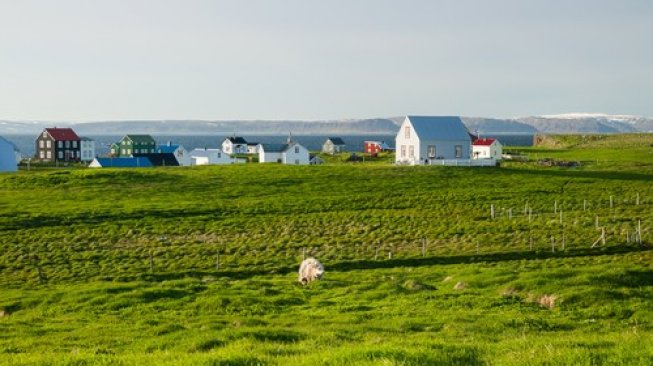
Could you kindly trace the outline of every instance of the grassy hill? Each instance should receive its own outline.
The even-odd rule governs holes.
[[[0,174],[0,364],[192,364],[225,365],[289,364],[368,365],[597,364],[652,364],[653,308],[653,249],[653,152],[651,134],[613,137],[550,137],[555,143],[511,151],[529,156],[528,162],[506,162],[500,168],[396,167],[382,163],[344,163],[337,157],[324,166],[249,165],[123,170],[57,170]],[[328,269],[324,280],[305,287],[297,286],[295,272],[304,254],[318,257]],[[544,167],[536,162],[544,158],[581,161],[580,168]]]

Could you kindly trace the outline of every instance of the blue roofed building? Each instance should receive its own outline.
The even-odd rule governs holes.
[[[472,139],[470,133],[459,117],[451,116],[406,116],[396,137],[396,154],[395,163],[400,164],[418,165],[423,164],[439,164],[449,160],[470,160]]]
[[[96,157],[89,165],[90,168],[135,168],[154,167],[150,160],[146,157],[126,157],[122,158],[106,157]]]
[[[177,161],[179,166],[191,166],[191,156],[189,152],[181,145],[169,142],[164,145],[159,145],[156,150],[156,153],[163,154],[173,154]]]

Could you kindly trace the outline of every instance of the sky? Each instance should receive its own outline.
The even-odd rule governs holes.
[[[653,116],[653,1],[647,0],[329,0],[174,0],[0,0],[0,120],[92,121],[115,120],[202,119],[214,120],[291,119],[316,120],[399,116],[409,114],[511,117],[576,112],[592,112]]]

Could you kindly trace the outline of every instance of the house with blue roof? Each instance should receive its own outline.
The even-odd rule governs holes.
[[[153,167],[152,162],[146,157],[125,157],[121,158],[109,157],[97,157],[89,164],[89,168],[136,168]]]
[[[258,149],[259,159],[259,163],[276,163],[296,165],[308,165],[310,161],[309,150],[297,142],[289,141],[285,144],[260,144]]]
[[[396,154],[395,163],[400,164],[418,165],[423,164],[443,164],[447,161],[457,161],[470,160],[472,139],[470,133],[459,117],[451,116],[406,116],[396,137]]]
[[[156,150],[156,153],[163,154],[173,154],[177,161],[179,166],[191,166],[191,156],[189,152],[181,145],[177,144],[172,144],[169,140],[168,143],[164,145],[159,145]]]

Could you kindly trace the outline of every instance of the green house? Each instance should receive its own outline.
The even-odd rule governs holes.
[[[135,154],[148,154],[156,152],[156,141],[149,135],[125,135],[118,143],[111,146],[112,155],[119,157],[131,157]]]

